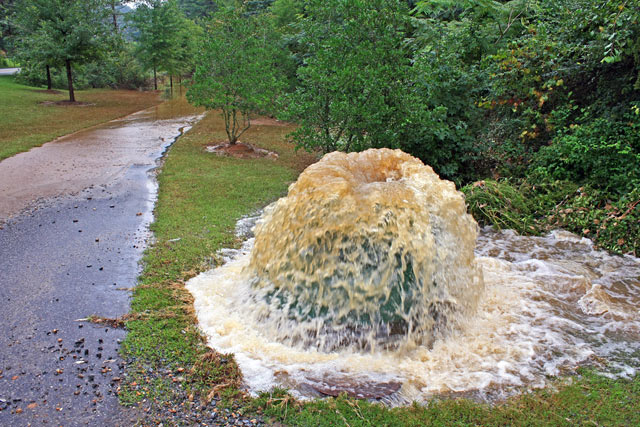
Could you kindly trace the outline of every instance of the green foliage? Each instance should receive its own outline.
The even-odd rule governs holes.
[[[481,225],[491,225],[499,229],[512,229],[522,234],[539,234],[553,229],[562,228],[593,240],[597,246],[614,253],[630,253],[636,255],[640,254],[640,187],[636,186],[613,202],[606,193],[590,186],[579,186],[569,181],[533,181],[483,180],[463,187],[469,211]]]
[[[411,72],[411,79],[414,95],[419,99],[422,116],[414,115],[415,119],[411,121],[407,135],[400,143],[400,147],[432,166],[441,177],[460,183],[475,178],[479,172],[478,167],[481,148],[476,146],[474,130],[483,125],[482,110],[475,105],[474,99],[483,76],[465,66],[460,50],[454,49],[441,52],[426,50],[416,55]]]
[[[10,59],[0,55],[0,68],[11,68],[18,67],[19,65]]]
[[[500,46],[500,42],[520,33],[523,28],[523,21],[530,13],[533,2],[529,0],[513,0],[505,2],[500,2],[492,0],[466,0],[462,1],[446,0],[419,1],[413,13],[430,24],[439,27],[445,26],[448,33],[456,33],[468,59],[480,59],[485,55],[493,52]]]
[[[640,38],[640,6],[618,1],[594,2],[587,0],[558,0],[538,4],[534,9],[535,13],[523,22],[524,28],[521,34],[510,39],[506,45],[495,53],[484,58],[482,65],[491,77],[490,89],[480,103],[499,124],[490,129],[486,136],[496,140],[496,146],[506,145],[515,148],[512,152],[515,156],[506,156],[510,162],[527,165],[539,148],[548,144],[558,131],[575,122],[583,108],[592,110],[592,119],[600,116],[608,119],[611,114],[618,115],[622,105],[625,109],[629,101],[638,100],[638,93],[632,89],[637,77],[638,62],[631,47]],[[612,48],[615,52],[615,60],[608,56]],[[625,28],[620,28],[620,22],[626,22]]]
[[[640,256],[640,187],[636,187],[613,202],[606,194],[590,187],[585,186],[568,195],[566,199],[553,208],[545,219],[547,227],[563,228],[591,239],[600,247],[614,253],[629,253],[635,256]]]
[[[147,86],[148,77],[147,73],[135,56],[133,45],[127,44],[120,50],[115,50],[100,60],[81,65],[75,66],[73,78],[74,87],[78,89],[96,88],[135,89]],[[21,72],[16,76],[16,80],[22,83],[34,86],[46,86],[47,83],[43,65],[35,63],[28,63],[21,67]],[[64,68],[51,68],[52,88],[63,89],[67,87],[67,79]]]
[[[11,20],[15,28],[14,44],[21,63],[55,66],[66,65],[67,71],[70,100],[75,101],[73,93],[72,64],[83,64],[102,57],[111,45],[112,32],[106,23],[109,10],[107,0],[88,0],[84,1],[62,0],[16,0]]]
[[[293,23],[297,22],[303,10],[303,5],[302,0],[275,0],[271,6],[270,10],[274,18],[275,23],[278,28],[286,30]]]
[[[151,0],[140,5],[135,11],[127,16],[130,22],[135,26],[136,32],[134,37],[138,44],[137,54],[145,68],[153,70],[154,76],[154,88],[157,89],[157,72],[161,70],[168,71],[173,71],[177,69],[185,43],[185,32],[183,31],[185,20],[175,0],[169,0],[165,2],[160,0]]]
[[[640,186],[640,116],[632,112],[617,120],[610,118],[597,118],[592,120],[588,117],[579,124],[572,125],[558,134],[550,146],[542,147],[535,157],[533,165],[537,176],[563,180],[569,180],[603,190],[608,194],[624,194]]]
[[[187,17],[193,20],[201,19],[210,16],[215,13],[218,9],[217,0],[177,0],[178,5]]]
[[[224,118],[228,139],[231,144],[235,144],[240,136],[251,126],[251,113],[270,108],[275,97],[283,87],[283,82],[275,62],[277,56],[276,51],[278,44],[277,35],[270,21],[262,14],[247,15],[246,10],[240,7],[230,7],[219,10],[207,23],[205,38],[199,53],[196,58],[196,70],[186,96],[192,104],[210,109],[220,109]]]
[[[305,18],[300,22],[302,33],[300,42],[305,46],[306,56],[303,64],[298,70],[299,83],[294,93],[286,98],[284,117],[298,122],[301,126],[292,136],[297,145],[311,150],[320,149],[325,152],[336,150],[355,151],[373,147],[397,147],[406,127],[408,110],[417,99],[412,98],[406,82],[410,67],[410,61],[403,46],[404,36],[408,23],[406,12],[397,0],[350,0],[346,1],[334,0],[326,1],[314,0],[306,3]]]
[[[517,187],[507,181],[499,182],[492,180],[483,180],[463,187],[462,190],[465,194],[469,212],[482,225],[491,225],[499,229],[512,229],[524,234],[529,234],[538,232],[533,215],[535,207],[534,201],[530,199]]]
[[[242,3],[245,9],[247,14],[252,14],[261,13],[267,11],[273,4],[274,0],[243,0]]]
[[[175,47],[171,55],[168,55],[167,61],[165,67],[167,72],[171,75],[182,75],[192,73],[195,69],[195,60],[204,32],[203,28],[190,20],[182,18],[179,30],[176,35]]]
[[[9,45],[7,42],[11,35],[11,25],[9,19],[14,0],[0,0],[0,61],[2,61],[1,57],[3,56],[1,52],[5,52],[9,49]]]

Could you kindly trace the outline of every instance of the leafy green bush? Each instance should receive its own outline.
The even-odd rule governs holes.
[[[135,89],[149,86],[149,76],[134,56],[132,49],[128,48],[112,54],[98,62],[74,66],[74,86],[79,89],[109,87],[123,89]],[[47,86],[45,67],[34,63],[24,64],[20,73],[17,78],[20,82],[34,86]],[[65,69],[61,67],[51,67],[52,87],[58,89],[66,89],[68,84]]]
[[[579,125],[574,125],[564,131],[554,139],[551,145],[541,148],[534,158],[533,166],[535,175],[560,180],[569,180],[581,184],[587,184],[609,193],[625,194],[640,185],[640,115],[632,113],[619,120],[604,118],[598,118]]]
[[[298,87],[284,101],[283,119],[298,121],[300,127],[291,135],[298,146],[310,150],[335,151],[358,151],[373,147],[398,147],[409,116],[408,110],[421,103],[413,97],[406,83],[411,61],[404,46],[405,33],[409,26],[407,9],[397,0],[312,0],[305,3],[305,17],[300,24],[301,32],[300,43],[305,46],[306,55],[302,66],[298,68]]]
[[[195,71],[186,98],[194,105],[204,107],[209,110],[220,110],[225,122],[225,127],[229,143],[234,145],[251,125],[251,115],[261,110],[268,110],[285,85],[275,63],[278,36],[271,23],[262,14],[251,14],[243,7],[219,9],[207,23],[206,31],[200,51],[195,60]]]
[[[444,52],[439,55],[430,50],[416,56],[411,73],[411,85],[418,102],[413,104],[408,117],[406,136],[400,143],[400,148],[431,165],[440,176],[454,181],[458,184],[471,181],[485,175],[487,170],[479,165],[484,155],[483,148],[476,143],[475,133],[484,124],[482,120],[483,111],[475,106],[474,102],[482,76],[466,67],[460,55],[454,52]]]
[[[12,68],[17,67],[19,66],[15,62],[8,58],[3,56],[1,50],[0,53],[0,68]]]
[[[527,198],[519,188],[506,181],[500,182],[488,179],[470,184],[461,189],[465,195],[469,211],[480,225],[491,225],[499,229],[512,229],[524,234],[539,233],[533,216],[534,210],[533,201]]]
[[[460,190],[465,194],[469,211],[480,225],[491,225],[499,229],[513,229],[523,234],[538,234],[547,228],[544,217],[559,204],[561,204],[577,190],[578,185],[567,181],[542,181],[534,183],[526,180],[506,180],[497,181],[488,179],[467,185]]]
[[[569,181],[542,181],[534,185],[530,181],[484,180],[463,187],[469,211],[480,225],[491,225],[498,229],[512,229],[522,234],[535,235],[547,232],[553,229],[562,228],[593,240],[597,246],[614,253],[630,253],[636,255],[640,255],[640,186],[612,201],[605,192],[586,186],[581,187]]]
[[[545,220],[547,228],[563,228],[591,239],[600,247],[615,253],[630,253],[636,256],[640,255],[640,188],[636,188],[615,201],[611,201],[605,193],[588,187],[581,187],[568,197],[564,202],[557,205]]]

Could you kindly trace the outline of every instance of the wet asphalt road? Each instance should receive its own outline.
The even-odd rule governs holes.
[[[151,220],[155,193],[155,184],[151,175],[161,154],[177,135],[197,118],[192,117],[160,123],[164,138],[139,128],[138,137],[155,138],[137,157],[123,164],[117,156],[104,160],[121,166],[121,170],[102,182],[69,194],[64,191],[58,196],[33,204],[0,224],[0,316],[2,328],[0,335],[0,426],[55,425],[127,426],[133,424],[138,414],[119,405],[116,395],[124,363],[118,356],[119,342],[125,338],[125,331],[80,320],[92,315],[115,318],[128,312],[130,289],[135,286],[141,255],[148,237],[147,227]],[[146,115],[143,126],[152,126],[157,117]],[[121,126],[142,126],[136,120],[123,120]],[[109,129],[118,130],[118,125],[111,122]]]

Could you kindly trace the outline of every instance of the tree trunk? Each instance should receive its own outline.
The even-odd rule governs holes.
[[[73,85],[72,74],[71,63],[70,59],[65,61],[66,65],[67,77],[68,81],[69,101],[72,102],[76,102],[75,97]]]
[[[172,96],[173,94],[173,82],[172,75],[170,75],[170,92]]]
[[[114,30],[115,30],[115,33],[118,33],[118,27],[116,10],[115,8],[116,2],[117,1],[113,0],[111,4],[112,13]]]
[[[154,90],[156,90],[158,89],[157,82],[157,71],[155,65],[153,69],[154,79]]]
[[[52,90],[52,83],[50,70],[50,66],[46,65],[47,86],[48,91],[49,90]]]

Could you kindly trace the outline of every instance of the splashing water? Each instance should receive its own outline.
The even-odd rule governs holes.
[[[398,150],[382,149],[350,154],[332,153],[307,169],[291,187],[287,196],[268,208],[255,228],[255,242],[247,274],[253,277],[252,285],[256,290],[255,305],[262,308],[257,316],[274,339],[291,344],[302,343],[325,351],[352,346],[360,346],[369,349],[399,345],[407,347],[430,343],[444,329],[450,329],[460,317],[475,309],[482,282],[473,254],[477,233],[475,220],[467,214],[463,198],[451,182],[440,180],[430,167]]]
[[[240,251],[227,251],[227,264],[190,280],[186,286],[194,294],[196,312],[211,346],[222,352],[234,352],[251,391],[267,390],[277,385],[288,387],[300,396],[334,395],[341,391],[360,397],[380,399],[392,404],[426,400],[437,393],[466,393],[484,398],[504,396],[523,386],[544,386],[548,375],[556,375],[584,363],[605,362],[619,375],[634,375],[640,359],[640,260],[632,257],[618,257],[594,250],[590,241],[559,230],[545,237],[522,237],[510,231],[496,232],[485,228],[478,238],[474,220],[466,213],[463,196],[416,159],[397,150],[370,150],[357,154],[332,153],[308,168],[290,188],[288,196],[267,208],[255,227],[255,238],[248,239]],[[249,221],[242,221],[238,228],[247,230]]]

